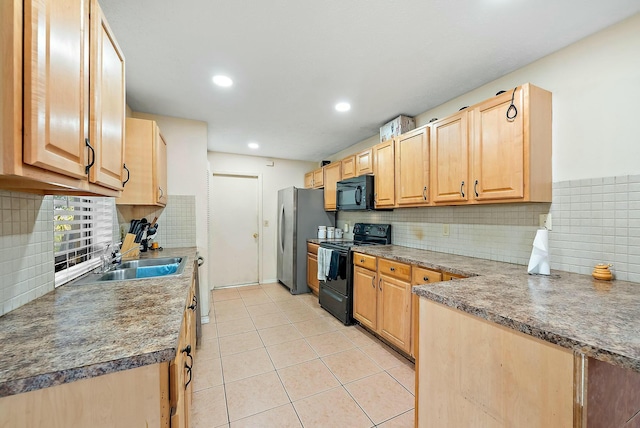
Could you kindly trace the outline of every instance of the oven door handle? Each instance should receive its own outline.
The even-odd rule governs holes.
[[[362,197],[363,193],[362,190],[362,186],[357,186],[355,192],[355,201],[356,205],[361,205],[362,203]]]

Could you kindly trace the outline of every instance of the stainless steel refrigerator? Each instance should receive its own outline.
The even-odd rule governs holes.
[[[324,211],[324,189],[302,189],[290,187],[278,191],[278,210],[277,261],[277,279],[283,284],[289,288],[292,294],[306,293],[310,291],[307,284],[307,248],[306,243],[308,238],[316,238],[318,225],[335,226],[335,213]]]

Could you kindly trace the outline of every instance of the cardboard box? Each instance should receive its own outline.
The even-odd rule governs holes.
[[[382,142],[409,131],[415,129],[415,118],[401,115],[396,118],[383,125],[380,129],[380,142]]]

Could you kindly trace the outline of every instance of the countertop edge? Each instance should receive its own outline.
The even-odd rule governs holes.
[[[526,323],[502,316],[492,312],[488,311],[484,308],[480,308],[451,299],[432,292],[423,286],[414,286],[411,291],[417,295],[451,308],[499,325],[569,350],[575,353],[578,352],[595,359],[639,372],[640,372],[640,361],[635,360],[628,357],[605,350],[557,333],[538,328]]]
[[[46,373],[30,377],[8,381],[0,384],[0,398],[4,397],[33,391],[69,383],[80,380],[92,378],[117,372],[170,361],[176,356],[176,347],[144,354],[127,357],[116,360],[99,363],[89,366],[73,368],[50,373]]]

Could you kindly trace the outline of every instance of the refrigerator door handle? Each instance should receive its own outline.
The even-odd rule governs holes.
[[[284,238],[285,240],[284,223],[285,209],[284,204],[282,204],[280,210],[279,217],[280,215],[279,223],[279,227],[280,233],[279,242],[280,252],[284,254]]]

